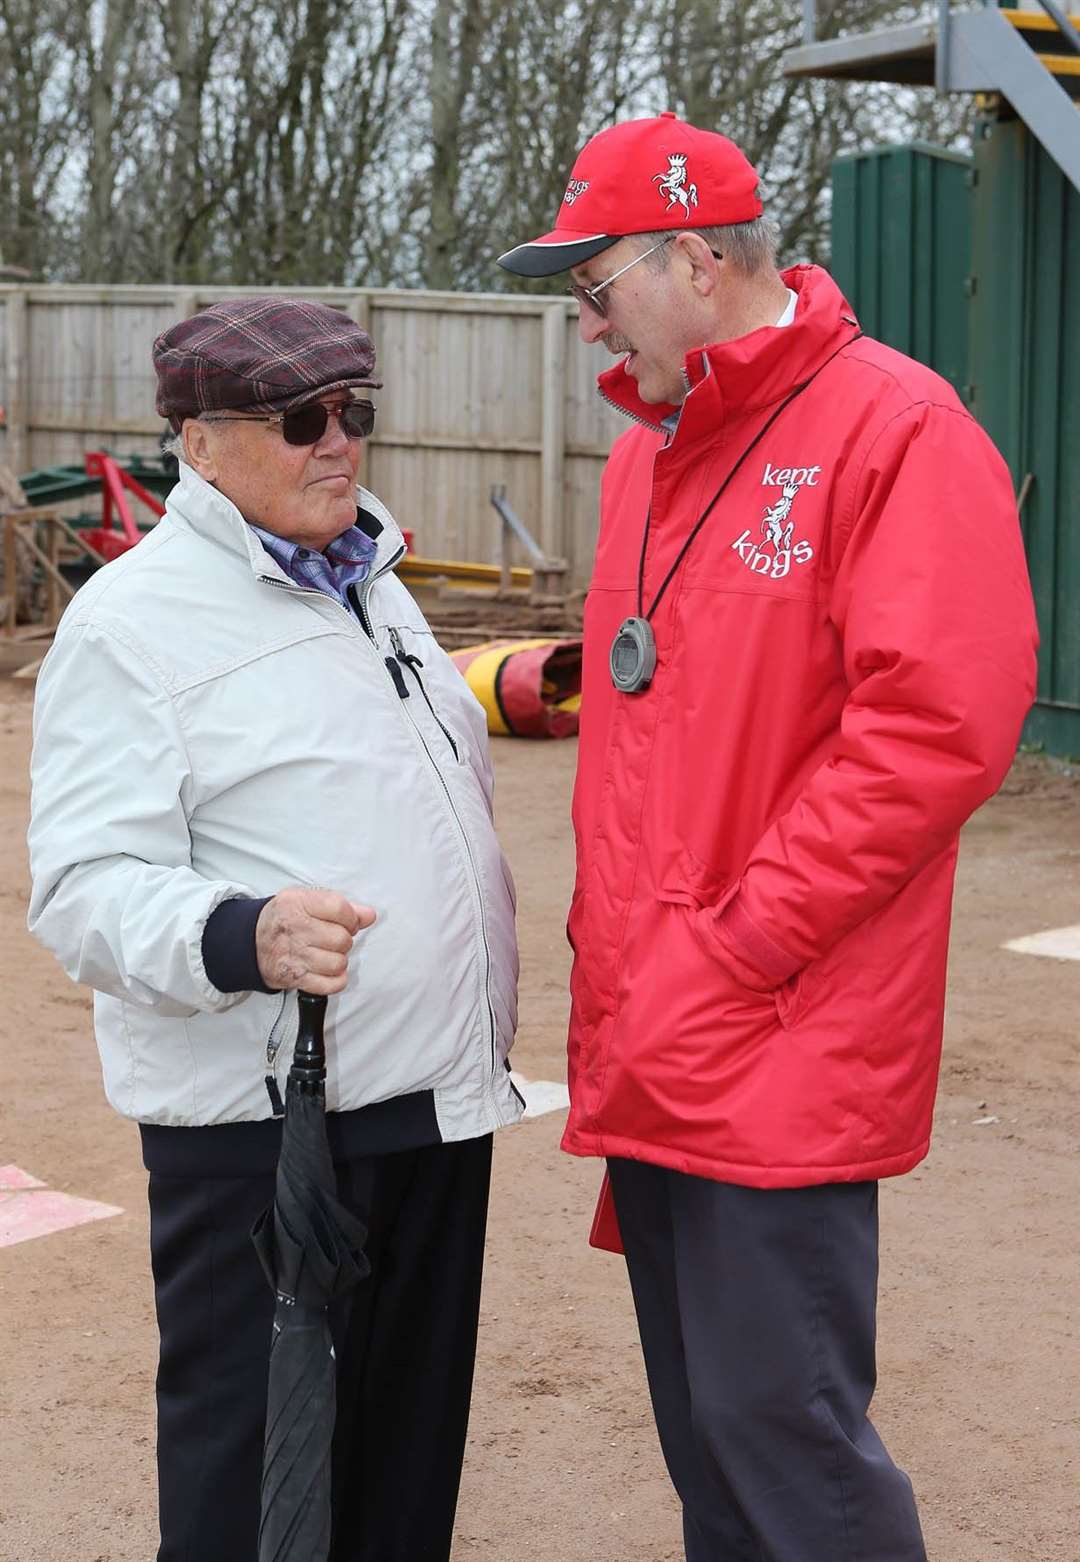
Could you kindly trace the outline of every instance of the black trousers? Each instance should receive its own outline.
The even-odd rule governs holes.
[[[334,1562],[444,1562],[448,1560],[464,1449],[475,1352],[491,1157],[491,1135],[467,1142],[351,1159],[337,1166],[340,1198],[368,1225],[367,1255],[373,1272],[330,1316],[338,1367],[338,1415],[334,1447]],[[161,1349],[157,1388],[161,1542],[157,1562],[256,1562],[267,1377],[274,1300],[249,1238],[253,1221],[274,1197],[270,1175],[197,1178],[153,1175],[150,1180],[151,1248]]]
[[[683,1505],[686,1562],[925,1562],[925,1551],[910,1481],[893,1463],[867,1415],[875,1384],[875,1329],[878,1258],[877,1183],[842,1184],[766,1191],[720,1183],[616,1158],[608,1166],[635,1304],[654,1413],[667,1466]]]

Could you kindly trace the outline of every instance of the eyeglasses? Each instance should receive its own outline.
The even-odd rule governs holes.
[[[336,416],[346,437],[357,440],[369,437],[373,431],[375,422],[375,406],[369,400],[355,400],[331,408],[317,401],[295,410],[275,415],[236,416],[212,413],[208,417],[208,421],[218,422],[223,421],[260,422],[279,425],[285,443],[294,446],[308,446],[316,444],[324,435],[331,416]]]
[[[631,268],[654,253],[672,240],[677,235],[671,234],[637,256],[610,276],[590,289],[573,282],[566,291],[582,305],[586,305],[602,318],[607,318],[607,301],[599,296]],[[722,253],[710,248],[710,253],[718,260],[722,258]]]

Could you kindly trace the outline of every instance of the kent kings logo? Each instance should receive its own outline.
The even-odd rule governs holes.
[[[786,577],[794,565],[807,565],[814,557],[814,548],[805,540],[793,542],[794,523],[791,510],[802,486],[816,487],[821,466],[777,468],[767,461],[761,486],[781,489],[780,494],[775,503],[766,505],[756,538],[749,527],[730,545],[752,572],[776,580]]]

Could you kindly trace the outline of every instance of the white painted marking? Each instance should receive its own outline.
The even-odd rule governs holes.
[[[1079,924],[1009,940],[1003,946],[1006,950],[1064,960],[1080,960],[1080,924]]]
[[[12,1245],[61,1230],[122,1214],[124,1210],[106,1204],[79,1198],[49,1189],[41,1180],[13,1165],[0,1167],[0,1247]]]
[[[0,1190],[14,1191],[35,1188],[43,1188],[47,1185],[42,1181],[14,1165],[10,1164],[0,1167]]]
[[[533,1118],[555,1111],[568,1109],[569,1105],[569,1096],[566,1084],[546,1081],[530,1081],[517,1072],[512,1072],[511,1080],[525,1101],[526,1105],[524,1117]]]

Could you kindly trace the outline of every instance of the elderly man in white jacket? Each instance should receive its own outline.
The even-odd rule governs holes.
[[[109,1101],[139,1123],[149,1182],[152,1257],[161,1345],[157,1386],[161,1562],[254,1562],[272,1301],[250,1240],[251,1223],[272,1198],[283,1089],[297,1023],[296,988],[327,993],[328,1125],[341,1197],[367,1225],[371,1274],[333,1320],[340,1378],[334,1490],[334,1558],[351,1562],[443,1562],[449,1555],[475,1353],[492,1131],[521,1115],[506,1063],[517,1011],[513,887],[491,825],[491,777],[483,715],[392,570],[405,548],[394,518],[356,479],[361,438],[373,428],[374,408],[356,392],[376,384],[371,339],[344,315],[318,304],[267,298],[219,304],[165,332],[155,344],[159,407],[183,442],[179,481],[154,532],[80,591],[65,615],[38,682],[33,763],[31,927],[74,979],[95,988],[95,1026]]]

